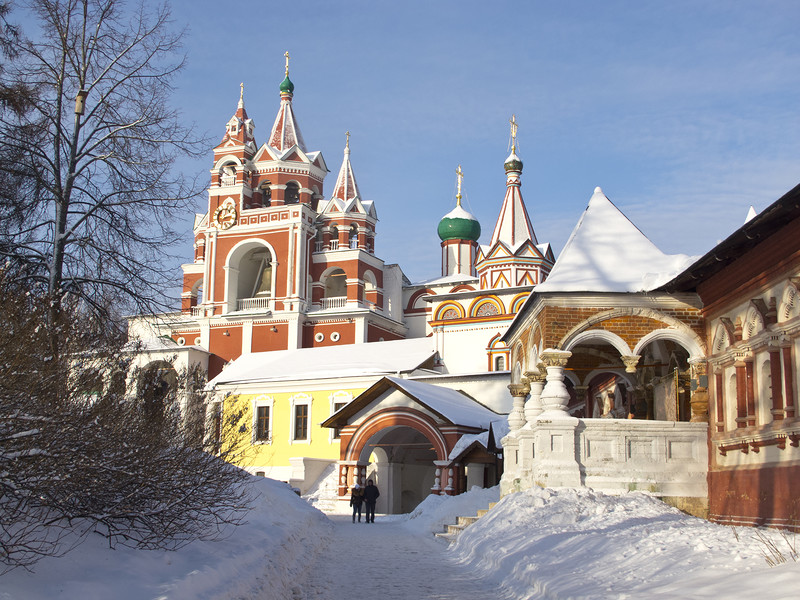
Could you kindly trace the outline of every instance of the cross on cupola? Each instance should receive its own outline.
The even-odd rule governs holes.
[[[456,195],[457,202],[457,206],[461,206],[462,191],[463,173],[462,169],[460,164],[456,170],[457,178],[457,197]]]
[[[515,153],[516,147],[516,141],[518,125],[515,118],[515,115],[513,115],[509,122],[511,127],[511,132],[512,144],[511,149],[512,153]]]
[[[289,62],[290,56],[288,51],[286,51],[284,55],[285,57],[285,74],[288,78],[289,72]]]

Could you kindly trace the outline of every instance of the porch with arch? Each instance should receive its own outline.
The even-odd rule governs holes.
[[[465,491],[471,465],[454,462],[451,453],[462,436],[486,432],[493,421],[504,420],[503,416],[489,410],[471,398],[455,390],[425,383],[392,377],[384,377],[321,425],[328,427],[337,427],[341,435],[339,469],[338,496],[342,502],[348,501],[352,485],[356,482],[363,486],[368,478],[373,479],[381,491],[377,511],[390,514],[410,512],[429,494],[453,495]],[[476,462],[473,471],[483,474],[484,465]]]
[[[612,491],[644,489],[659,496],[685,498],[687,503],[702,502],[706,496],[708,397],[705,370],[705,345],[697,330],[665,310],[630,306],[616,309],[571,308],[575,312],[582,309],[583,317],[568,329],[562,326],[568,309],[560,305],[557,310],[530,320],[523,335],[506,335],[504,339],[512,348],[512,392],[515,404],[509,417],[510,434],[503,441],[507,461],[502,486],[504,492],[537,484],[552,486],[584,486]]]

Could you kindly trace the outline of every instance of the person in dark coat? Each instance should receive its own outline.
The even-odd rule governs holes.
[[[363,494],[366,505],[366,523],[374,523],[376,502],[378,497],[380,496],[380,492],[371,479],[367,481],[367,485],[364,490]]]
[[[364,498],[364,490],[357,482],[353,484],[351,492],[350,506],[353,507],[353,523],[356,523],[356,515],[357,513],[359,523],[361,521],[362,509],[362,505]]]

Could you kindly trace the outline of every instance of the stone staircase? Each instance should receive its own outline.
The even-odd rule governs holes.
[[[474,523],[489,512],[489,510],[495,506],[496,502],[489,503],[489,508],[478,510],[476,516],[460,516],[456,517],[456,523],[445,525],[445,531],[433,534],[438,538],[445,540],[451,543],[456,539],[465,528]]]
[[[327,513],[332,513],[341,510],[341,502],[338,501],[338,469],[334,463],[322,473],[319,478],[311,487],[308,493],[303,496],[304,499],[320,510]]]

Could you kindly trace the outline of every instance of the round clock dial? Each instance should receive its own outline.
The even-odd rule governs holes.
[[[222,229],[227,229],[235,224],[237,215],[234,207],[229,204],[218,207],[215,212],[213,219],[217,226]]]

